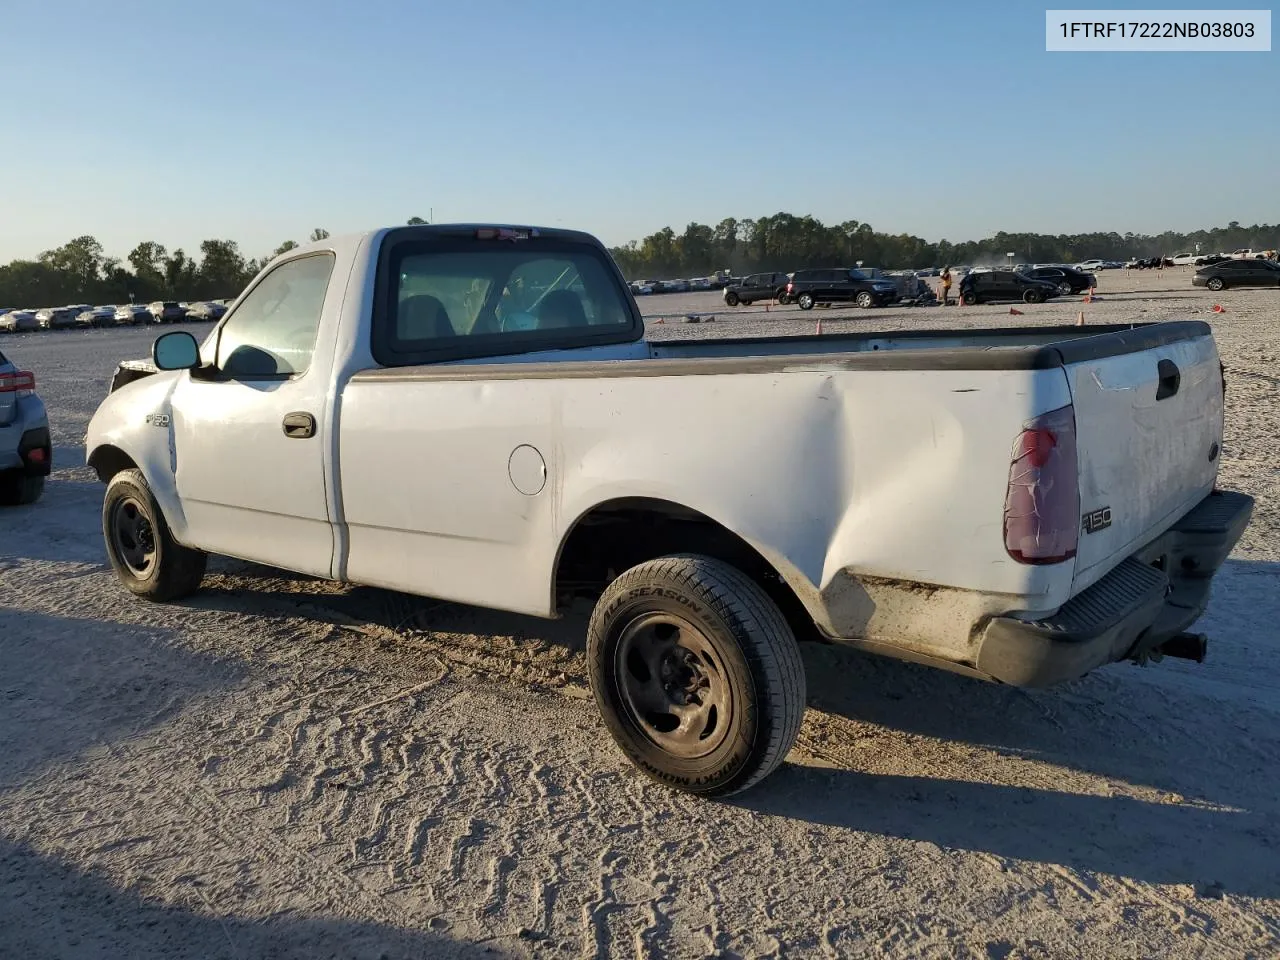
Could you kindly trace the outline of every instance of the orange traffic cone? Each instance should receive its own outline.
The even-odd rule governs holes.
[[[822,335],[822,321],[820,316],[817,321],[816,330],[816,335]]]
[[[1010,306],[1009,313],[1011,315],[1020,316],[1024,315],[1024,312]]]
[[[1092,303],[1094,298],[1096,288],[1090,286],[1089,293],[1085,297],[1083,303]]]
[[[664,324],[665,322],[666,321],[662,318],[660,317],[653,321],[657,324]]]
[[[1078,313],[1076,325],[1079,326],[1085,326],[1085,316],[1083,311]]]
[[[1220,304],[1214,304],[1212,308],[1212,312],[1216,314],[1221,314],[1226,312],[1224,307]]]

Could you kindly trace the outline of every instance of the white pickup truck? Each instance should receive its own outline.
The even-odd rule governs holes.
[[[587,636],[590,682],[607,727],[628,758],[657,780],[697,794],[722,795],[746,788],[776,768],[794,741],[806,704],[799,639],[824,639],[1014,685],[1049,685],[1114,661],[1204,656],[1205,637],[1184,632],[1204,611],[1211,579],[1250,520],[1252,499],[1216,489],[1226,384],[1209,326],[1199,322],[651,342],[626,283],[604,247],[588,234],[553,229],[435,225],[392,228],[294,249],[267,265],[202,343],[180,330],[156,339],[151,362],[124,362],[87,432],[87,460],[107,486],[102,519],[109,558],[125,587],[144,598],[168,601],[198,589],[208,553],[238,557],[302,573],[549,618],[574,594],[598,598]]]

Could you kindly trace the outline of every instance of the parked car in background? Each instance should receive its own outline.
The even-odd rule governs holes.
[[[186,310],[188,319],[204,321],[217,321],[226,313],[226,306],[220,303],[208,301],[190,304]]]
[[[1211,254],[1198,257],[1194,262],[1195,267],[1206,266],[1224,262],[1232,258],[1222,254]]]
[[[140,304],[127,304],[119,307],[115,313],[114,318],[116,325],[133,325],[141,323],[154,322],[148,306]]]
[[[775,300],[786,303],[786,287],[790,279],[789,274],[778,272],[753,274],[732,282],[724,287],[722,297],[727,306],[749,305],[756,301]]]
[[[44,406],[36,392],[34,374],[22,370],[0,353],[0,506],[11,506],[32,503],[40,497],[52,464],[51,436]]]
[[[1108,262],[1101,259],[1089,259],[1075,265],[1075,268],[1083,272],[1094,271],[1107,268],[1104,265]]]
[[[1029,303],[1041,303],[1059,294],[1057,284],[1044,280],[1035,279],[1012,270],[1000,269],[972,272],[962,279],[959,286],[959,295],[962,303],[968,305],[997,302],[1018,301]]]
[[[818,303],[853,302],[863,308],[889,305],[899,298],[898,284],[888,279],[877,279],[870,277],[857,268],[824,268],[797,271],[791,275],[791,280],[786,287],[786,296],[803,310],[808,310]]]
[[[1076,294],[1096,286],[1096,276],[1091,273],[1086,273],[1071,267],[1044,266],[1031,268],[1024,273],[1033,279],[1041,280],[1052,283],[1056,286],[1059,294],[1064,296]]]
[[[117,308],[113,305],[94,306],[91,310],[83,311],[76,316],[76,325],[86,327],[98,327],[114,325],[114,319]]]
[[[0,331],[11,332],[31,332],[39,329],[39,324],[34,312],[27,310],[10,310],[0,316]]]
[[[1260,259],[1229,259],[1222,262],[1198,269],[1193,278],[1193,285],[1206,287],[1214,292],[1231,287],[1268,286],[1280,286],[1280,265],[1273,261]]]
[[[75,325],[77,313],[81,312],[74,307],[57,307],[40,309],[36,314],[37,321],[41,329],[65,329]]]
[[[1169,258],[1173,266],[1178,266],[1193,265],[1199,259],[1199,255],[1194,253],[1178,253]]]
[[[694,278],[689,281],[690,289],[694,291],[706,291],[712,289],[712,282],[710,278],[704,277],[699,278]]]
[[[157,301],[148,305],[147,309],[156,323],[173,323],[180,322],[186,319],[186,310],[180,303],[171,301]]]

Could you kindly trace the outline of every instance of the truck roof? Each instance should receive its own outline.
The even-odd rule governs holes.
[[[433,224],[398,225],[332,236],[321,240],[307,243],[291,249],[280,256],[296,256],[304,253],[328,250],[337,251],[354,251],[367,241],[378,243],[391,231],[403,234],[416,234],[423,237],[469,235],[480,229],[489,229],[527,232],[533,235],[589,243],[597,246],[601,242],[592,235],[583,231],[526,224],[474,223],[441,223]]]

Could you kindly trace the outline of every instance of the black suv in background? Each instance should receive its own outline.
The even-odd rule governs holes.
[[[968,305],[1013,300],[1029,303],[1040,303],[1059,294],[1057,284],[1045,280],[1035,279],[1013,270],[988,270],[969,273],[960,282],[959,291],[961,302]]]
[[[731,307],[741,304],[748,305],[756,301],[775,300],[785,303],[786,287],[789,279],[787,273],[774,273],[755,274],[730,283],[724,288],[723,297],[725,304]]]
[[[887,305],[897,301],[899,297],[897,285],[887,280],[874,279],[853,268],[827,268],[795,271],[785,289],[786,296],[803,310],[809,310],[817,303],[852,302],[863,308]]]
[[[1096,275],[1070,267],[1051,267],[1047,266],[1034,268],[1024,271],[1025,275],[1035,279],[1051,282],[1057,287],[1058,293],[1064,296],[1077,294],[1096,286]]]

